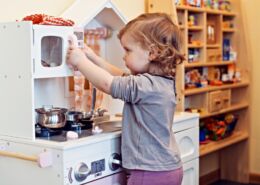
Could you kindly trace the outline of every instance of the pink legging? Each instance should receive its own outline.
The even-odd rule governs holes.
[[[183,176],[183,169],[181,168],[178,169],[170,171],[158,171],[160,172],[152,171],[132,170],[130,172],[130,176],[128,180],[127,185],[181,185],[182,180]]]

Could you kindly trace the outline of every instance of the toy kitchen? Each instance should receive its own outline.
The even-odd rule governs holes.
[[[66,64],[66,53],[68,46],[68,37],[73,34],[77,35],[79,45],[86,41],[94,45],[101,55],[118,67],[125,69],[122,61],[123,51],[117,38],[118,30],[124,26],[126,21],[117,7],[110,0],[96,1],[89,1],[81,0],[76,2],[63,13],[62,17],[67,17],[74,21],[77,27],[67,26],[35,25],[30,21],[23,21],[0,23],[1,57],[0,80],[1,88],[0,99],[1,105],[0,140],[0,185],[17,185],[21,184],[36,185],[80,185],[84,184],[95,185],[126,185],[126,175],[121,166],[120,146],[121,126],[121,118],[113,115],[122,111],[122,102],[103,95],[102,101],[99,106],[103,109],[97,109],[96,102],[99,92],[93,87],[77,94],[76,88],[77,79],[83,79],[80,75],[76,75]],[[184,173],[183,185],[198,185],[199,147],[199,138],[198,115],[189,113],[177,113],[174,120],[173,131],[179,144],[183,163]],[[69,89],[71,76],[74,81],[74,92]],[[78,97],[82,104],[77,104]],[[82,32],[86,40],[82,40]]]

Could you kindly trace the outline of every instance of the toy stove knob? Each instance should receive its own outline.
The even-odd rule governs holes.
[[[118,169],[122,166],[122,159],[120,154],[114,153],[110,156],[109,163],[109,168],[113,171],[117,170]]]
[[[91,171],[85,163],[80,163],[76,166],[74,174],[76,180],[80,182],[85,180],[88,176],[89,175],[91,174]]]

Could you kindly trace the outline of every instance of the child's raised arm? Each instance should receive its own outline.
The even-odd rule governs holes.
[[[100,90],[108,94],[112,94],[110,88],[112,83],[113,77],[110,73],[98,66],[91,62],[86,56],[84,52],[80,49],[70,44],[70,46],[67,53],[67,63],[80,71],[94,86]]]
[[[110,73],[111,75],[116,76],[121,76],[123,75],[123,71],[115,66],[111,64],[101,57],[97,55],[96,54],[91,48],[86,45],[84,45],[84,49],[83,50],[87,57],[93,62],[100,67],[104,69]]]

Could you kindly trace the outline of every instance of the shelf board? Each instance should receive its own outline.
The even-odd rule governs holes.
[[[212,91],[218,90],[231,88],[235,88],[244,87],[249,85],[249,82],[239,82],[237,83],[232,84],[228,84],[217,86],[213,86],[209,85],[206,87],[190,89],[185,90],[184,95],[185,93],[185,97],[186,96],[202,93]]]
[[[225,16],[236,16],[236,13],[222,10],[218,10],[207,8],[205,8],[206,13],[209,14],[221,14]]]
[[[216,10],[203,7],[195,7],[183,5],[178,5],[176,6],[177,10],[185,10],[193,12],[205,12],[209,14],[221,14],[225,16],[236,16],[236,13],[227,11],[220,10]]]
[[[198,45],[188,44],[188,48],[203,48],[203,45]]]
[[[202,67],[217,66],[221,66],[225,65],[234,64],[234,62],[232,61],[217,61],[215,62],[205,62],[207,63],[203,62],[199,62],[187,63],[186,62],[184,66],[186,67],[184,68]]]
[[[231,33],[235,32],[235,29],[233,28],[222,28],[222,31],[227,33]]]
[[[206,13],[211,14],[221,14],[225,16],[236,16],[236,13],[222,10],[217,10],[213,9],[205,8]]]
[[[223,12],[221,10],[217,10],[208,8],[205,8],[205,11],[209,14],[220,14]]]
[[[202,31],[203,29],[203,27],[201,26],[190,26],[189,25],[188,30],[193,31]]]
[[[221,45],[219,44],[207,44],[207,48],[220,48]]]
[[[178,5],[176,6],[177,10],[187,10],[193,12],[203,12],[206,10],[204,8],[196,7],[189,6],[183,5]]]
[[[221,14],[224,16],[228,16],[235,17],[237,14],[235,12],[221,11]]]
[[[209,143],[204,145],[200,145],[200,157],[211,153],[217,151],[234,144],[248,139],[249,138],[249,134],[246,132],[238,131],[234,131],[234,133],[230,136],[222,140],[218,141],[212,141]]]
[[[230,107],[223,109],[219,110],[221,111],[211,113],[207,112],[204,112],[200,114],[200,117],[201,119],[213,116],[219,115],[230,112],[242,109],[248,108],[249,104],[247,103],[238,103],[236,104],[230,106]]]

